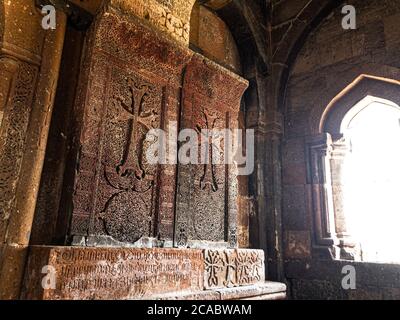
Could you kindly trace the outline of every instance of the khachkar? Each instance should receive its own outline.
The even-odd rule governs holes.
[[[74,120],[76,132],[76,167],[71,196],[71,215],[67,217],[69,247],[32,247],[28,261],[23,298],[36,299],[132,299],[149,298],[160,299],[189,298],[228,299],[252,297],[281,298],[285,296],[285,285],[265,282],[264,251],[238,249],[236,237],[237,217],[237,168],[233,165],[153,165],[148,163],[146,156],[149,145],[145,137],[149,130],[161,128],[167,132],[170,122],[180,123],[181,128],[202,129],[235,129],[242,95],[247,87],[247,81],[191,51],[186,46],[163,35],[133,16],[126,16],[111,6],[96,18],[88,37],[78,93]],[[174,39],[180,32],[174,29]]]

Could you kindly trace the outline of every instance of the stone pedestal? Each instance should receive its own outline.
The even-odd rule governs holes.
[[[71,299],[213,299],[211,300],[250,298],[254,297],[265,298],[285,298],[285,285],[264,282],[264,254],[262,250],[247,250],[243,249],[227,250],[168,249],[106,248],[60,247],[33,246],[30,250],[23,299],[61,300]]]

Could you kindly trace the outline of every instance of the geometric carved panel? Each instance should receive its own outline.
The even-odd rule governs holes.
[[[172,240],[173,232],[175,193],[175,166],[148,165],[145,160],[146,150],[150,147],[144,138],[150,129],[167,129],[170,121],[177,121],[179,116],[180,89],[182,80],[182,70],[192,54],[189,50],[178,47],[173,43],[162,38],[138,21],[129,21],[115,13],[99,16],[91,31],[78,92],[75,112],[78,140],[73,153],[77,155],[78,164],[73,183],[71,226],[69,232],[75,243],[82,243],[82,237],[109,236],[120,242],[134,243],[142,237],[158,237],[168,240]],[[87,240],[93,240],[98,243],[95,237]]]
[[[188,206],[185,216],[180,215],[179,223],[180,237],[205,241],[216,241],[223,242],[226,238],[226,226],[227,222],[225,196],[226,188],[226,183],[227,165],[221,164],[212,164],[211,159],[214,152],[220,152],[224,149],[220,145],[216,145],[209,141],[207,153],[209,158],[209,164],[179,165],[179,185],[178,200],[182,206],[186,202]],[[225,129],[226,115],[216,111],[210,111],[201,107],[200,105],[186,104],[186,107],[193,106],[190,113],[194,115],[191,124],[185,123],[187,128],[195,128],[200,141],[201,133],[201,129]],[[185,245],[185,239],[180,238],[177,245]],[[199,159],[201,148],[199,145]],[[220,140],[223,146],[224,141]]]
[[[180,247],[193,246],[202,246],[206,243],[216,242],[224,246],[237,247],[237,207],[238,206],[236,165],[231,162],[228,164],[224,164],[225,146],[226,142],[222,130],[230,129],[233,135],[233,130],[238,128],[238,114],[243,93],[247,86],[247,82],[238,76],[199,55],[194,55],[186,70],[183,88],[183,99],[181,129],[193,129],[197,132],[198,144],[198,158],[203,160],[198,164],[178,165],[177,200],[175,235],[175,245]],[[220,160],[213,162],[212,158]],[[211,134],[207,130],[214,130]]]
[[[103,147],[101,159],[101,172],[98,186],[99,190],[95,202],[96,217],[102,221],[105,233],[120,241],[136,242],[141,236],[150,236],[154,227],[155,195],[155,180],[157,176],[157,167],[147,164],[144,160],[146,146],[144,142],[146,134],[150,129],[160,127],[162,96],[162,89],[132,74],[125,74],[117,69],[113,69],[111,79],[110,91],[107,98],[107,107],[103,120],[102,135]]]
[[[147,132],[151,129],[160,127],[163,92],[162,87],[154,85],[131,72],[115,67],[110,67],[106,83],[107,88],[100,100],[103,104],[95,110],[93,105],[85,124],[86,137],[83,142],[84,150],[81,155],[82,171],[78,178],[78,190],[93,190],[91,199],[88,206],[91,224],[91,234],[112,236],[117,241],[134,243],[144,236],[152,236],[155,222],[155,210],[157,166],[147,164],[144,159],[147,146],[144,141]],[[85,194],[75,199],[76,203],[85,202]],[[95,172],[93,178],[85,176],[85,172]],[[96,119],[100,114],[100,119]]]
[[[204,285],[206,289],[217,289],[227,287],[247,286],[265,281],[264,260],[264,252],[261,250],[242,250],[238,249],[234,250],[227,249],[227,250],[204,250],[205,272]]]
[[[6,234],[6,230],[7,222],[14,209],[16,192],[20,172],[26,143],[25,139],[32,107],[33,94],[36,82],[37,71],[37,67],[23,62],[17,62],[7,57],[0,57],[0,69],[3,82],[1,86],[4,90],[5,94],[0,101],[1,105],[0,142],[0,242]]]

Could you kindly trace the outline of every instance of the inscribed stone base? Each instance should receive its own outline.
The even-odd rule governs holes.
[[[264,254],[262,250],[249,250],[245,249],[227,250],[205,250],[161,248],[106,248],[60,247],[32,246],[30,249],[25,282],[26,287],[21,298],[28,299],[52,300],[85,299],[180,299],[196,299],[232,299],[258,297],[264,296],[281,298],[286,289],[283,284],[264,283]]]

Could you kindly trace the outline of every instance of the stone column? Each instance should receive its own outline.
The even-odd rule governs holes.
[[[330,134],[325,133],[307,138],[307,145],[309,156],[310,165],[307,183],[310,185],[312,196],[312,207],[314,219],[315,244],[313,249],[319,256],[330,258],[338,258],[338,241],[336,234],[333,198],[332,189],[331,162],[332,152],[332,139]]]
[[[0,267],[0,299],[14,299],[19,297],[20,287],[23,275],[26,255],[35,208],[37,194],[45,152],[48,133],[58,76],[66,23],[66,18],[63,12],[57,12],[57,25],[55,30],[44,30],[41,25],[42,17],[39,9],[35,7],[34,1],[16,0],[5,1],[2,9],[0,25],[0,67],[1,73],[0,112],[1,116],[0,129]]]
[[[267,273],[269,278],[278,281],[283,281],[283,261],[282,254],[283,250],[282,241],[282,208],[281,203],[282,199],[281,156],[280,152],[283,129],[283,116],[278,112],[267,112],[266,117],[267,121],[263,129],[264,135],[264,139],[266,163],[266,169],[264,177],[265,199],[264,225],[260,223],[260,234],[264,231],[266,239],[267,265]]]
[[[330,160],[332,190],[333,206],[335,225],[336,236],[339,240],[340,256],[341,259],[354,260],[360,255],[359,249],[356,243],[352,238],[348,231],[346,220],[344,202],[344,188],[342,176],[344,165],[345,157],[348,150],[348,145],[343,137],[334,137],[334,141],[332,144],[332,150]]]

